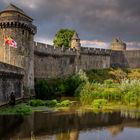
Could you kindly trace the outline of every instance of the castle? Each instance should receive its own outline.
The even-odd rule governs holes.
[[[126,50],[126,44],[118,38],[113,40],[111,47],[113,49],[107,49],[91,48],[81,47],[80,40],[77,33],[74,33],[71,42],[71,48],[57,48],[50,45],[37,42],[34,41],[34,36],[37,32],[37,28],[33,24],[33,19],[30,17],[21,9],[12,4],[10,4],[6,9],[0,12],[0,104],[5,103],[7,100],[8,94],[12,91],[14,91],[16,95],[16,98],[21,98],[27,94],[27,93],[32,94],[34,93],[34,83],[35,79],[53,79],[67,76],[79,71],[81,69],[85,70],[96,69],[100,69],[114,67],[120,67],[127,68],[125,67],[135,68],[140,67],[140,50]],[[10,47],[7,45],[3,41],[6,36],[11,36],[15,40],[17,44],[17,48]]]

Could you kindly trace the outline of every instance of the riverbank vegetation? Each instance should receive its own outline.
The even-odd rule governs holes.
[[[58,79],[50,81],[44,80],[36,80],[35,85],[36,97],[37,98],[29,101],[30,102],[20,104],[15,106],[9,106],[3,109],[0,109],[0,114],[27,114],[36,111],[42,110],[42,108],[45,110],[49,108],[54,108],[71,107],[71,105],[75,102],[67,99],[70,96],[75,98],[76,96],[76,99],[82,107],[83,108],[91,108],[94,110],[101,110],[99,111],[106,110],[122,109],[135,108],[140,108],[140,69],[101,69],[99,70],[92,70],[85,72],[81,70],[76,74],[64,79]],[[63,99],[61,98],[66,97]]]
[[[47,81],[38,81],[36,84],[36,88],[37,98],[42,99],[42,97],[42,96],[44,92],[44,96],[43,98],[50,98],[66,96],[74,96],[78,97],[82,105],[89,105],[94,108],[98,108],[100,109],[104,107],[109,107],[110,103],[111,105],[128,106],[133,106],[137,107],[140,106],[140,69],[114,69],[110,68],[112,69],[106,69],[92,70],[85,72],[81,70],[76,74],[66,79],[59,79],[54,82],[47,83]],[[45,84],[42,83],[44,82]],[[45,86],[47,85],[48,87]]]
[[[104,107],[107,107],[110,103],[111,105],[113,104],[122,106],[122,105],[139,107],[140,105],[140,70],[138,69],[133,70],[125,69],[126,70],[118,69],[109,69],[111,70],[99,71],[97,73],[91,74],[95,71],[91,71],[86,75],[91,75],[89,78],[90,80],[84,84],[80,85],[76,91],[76,95],[79,96],[80,100],[83,105],[90,105],[94,108],[96,108],[100,109]],[[101,79],[101,74],[104,77],[102,78]],[[95,79],[93,75],[95,75],[96,79]],[[104,75],[105,73],[105,77]]]
[[[55,111],[60,109],[64,109],[71,106],[75,103],[74,101],[66,100],[59,101],[54,99],[55,100],[46,100],[35,99],[31,100],[27,102],[21,103],[13,106],[7,105],[7,106],[0,109],[0,113],[2,116],[2,114],[6,115],[10,114],[8,115],[15,114],[26,115],[32,113],[32,112],[43,111]]]

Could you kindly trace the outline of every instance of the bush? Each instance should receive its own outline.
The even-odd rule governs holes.
[[[71,103],[71,101],[69,100],[66,100],[62,101],[62,102],[58,104],[58,106],[65,107],[69,106]]]
[[[44,106],[44,104],[45,106],[44,101],[38,99],[36,100],[32,100],[29,102],[30,106],[34,106],[35,107],[40,106]]]
[[[127,104],[132,103],[138,105],[140,104],[140,80],[125,80],[127,79],[121,81],[123,82],[120,83],[115,83],[110,80],[106,80],[103,84],[97,83],[87,83],[80,87],[80,90],[78,87],[77,92],[78,92],[77,95],[79,95],[80,99],[80,100],[83,105],[90,104],[96,99],[105,99],[111,102],[121,101],[123,103]]]
[[[45,102],[45,105],[51,107],[55,107],[57,104],[58,103],[57,100],[49,100]]]
[[[24,114],[22,115],[27,114],[28,114],[32,111],[30,107],[26,105],[24,107],[22,106],[18,107],[15,112],[19,114]]]
[[[109,72],[113,79],[117,82],[121,83],[122,80],[127,79],[127,73],[121,69],[119,68],[117,69],[113,69]]]
[[[50,97],[51,96],[50,92],[50,88],[47,81],[45,80],[39,80],[35,81],[35,86],[36,98],[39,99],[45,99]]]
[[[99,109],[106,105],[107,104],[107,100],[103,99],[97,99],[93,101],[92,104],[93,109],[94,108],[98,108]]]
[[[133,91],[129,91],[124,97],[124,102],[127,104],[133,103],[137,103],[137,100],[138,96],[137,98],[136,93],[135,95]]]
[[[140,71],[138,70],[131,70],[130,74],[129,72],[128,74],[128,78],[131,79],[135,79],[139,80],[140,78]]]
[[[64,95],[69,96],[74,96],[76,89],[82,84],[88,82],[88,78],[85,72],[81,70],[79,72],[74,75],[70,77],[66,80],[66,94]]]
[[[110,69],[94,69],[86,72],[87,74],[87,76],[90,82],[95,82],[93,83],[98,82],[103,83],[105,79],[106,80],[111,78],[111,77],[109,73]]]
[[[12,106],[8,106],[0,109],[0,114],[6,114],[4,115],[13,114],[18,114],[23,115],[31,113],[32,111],[31,107],[23,103],[18,105]]]

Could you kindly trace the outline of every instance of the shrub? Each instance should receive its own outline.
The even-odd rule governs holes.
[[[17,107],[16,111],[15,112],[19,114],[24,114],[22,115],[27,114],[28,114],[32,111],[30,107],[26,105],[24,106]]]
[[[64,107],[66,107],[70,105],[71,103],[71,101],[69,100],[66,100],[62,101],[59,105],[59,106]]]
[[[51,96],[50,91],[50,89],[47,81],[45,80],[39,80],[35,81],[35,86],[36,98],[39,99],[45,99],[50,97]]]
[[[55,107],[57,104],[58,103],[57,100],[53,99],[55,100],[49,100],[45,102],[45,105],[51,107]]]
[[[124,97],[124,102],[127,104],[133,103],[137,103],[137,98],[136,93],[135,95],[133,91],[129,91]]]
[[[127,73],[122,70],[123,69],[117,68],[119,69],[113,69],[109,72],[113,79],[118,82],[119,82],[120,84],[123,79],[127,79]]]
[[[121,94],[121,93],[119,89],[120,88],[115,87],[117,88],[106,88],[102,91],[101,95],[102,93],[102,98],[106,99],[110,101],[120,100],[121,96],[120,98]]]
[[[18,105],[5,107],[1,109],[0,110],[0,114],[6,114],[4,115],[11,114],[18,114],[23,115],[31,113],[32,111],[31,107],[25,104],[20,104]]]
[[[131,79],[135,79],[139,80],[140,78],[140,71],[138,70],[131,70],[130,74],[129,72],[128,74],[128,78]]]
[[[32,100],[29,102],[30,106],[34,106],[35,107],[40,106],[44,106],[44,104],[45,106],[44,101],[37,99],[36,100]]]
[[[65,87],[66,91],[65,89],[66,94],[64,95],[69,96],[74,96],[76,89],[82,84],[88,82],[88,78],[85,72],[81,70],[79,72],[74,75],[70,77],[66,80],[65,85],[66,89]]]
[[[93,101],[92,104],[93,109],[94,108],[98,108],[99,109],[106,105],[107,104],[107,100],[103,99],[97,99]]]
[[[84,85],[83,86],[81,90],[78,91],[80,91],[79,96],[80,94],[80,100],[83,105],[89,104],[95,99],[101,98],[101,91],[102,93],[104,86],[103,88],[102,84],[96,83],[87,83]]]

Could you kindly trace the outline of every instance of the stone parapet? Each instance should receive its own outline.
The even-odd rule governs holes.
[[[81,47],[81,49],[80,53],[82,54],[86,54],[93,55],[91,54],[98,55],[111,55],[111,50],[109,49],[95,48]]]
[[[81,53],[80,54],[97,55],[109,55],[110,57],[111,53],[111,50],[107,49],[90,48],[85,47],[81,47],[80,51],[78,51],[74,48],[61,48],[57,47],[57,48],[51,45],[46,44],[37,42],[35,42],[35,43],[34,47],[35,46],[34,50],[36,54],[45,55],[45,54],[48,55],[48,54],[53,55],[77,55],[77,52]]]
[[[57,56],[66,55],[76,55],[77,53],[76,49],[68,48],[63,48],[55,47],[51,45],[41,43],[37,42],[35,42],[34,49],[35,54],[46,55],[44,54],[49,55],[59,55]]]

